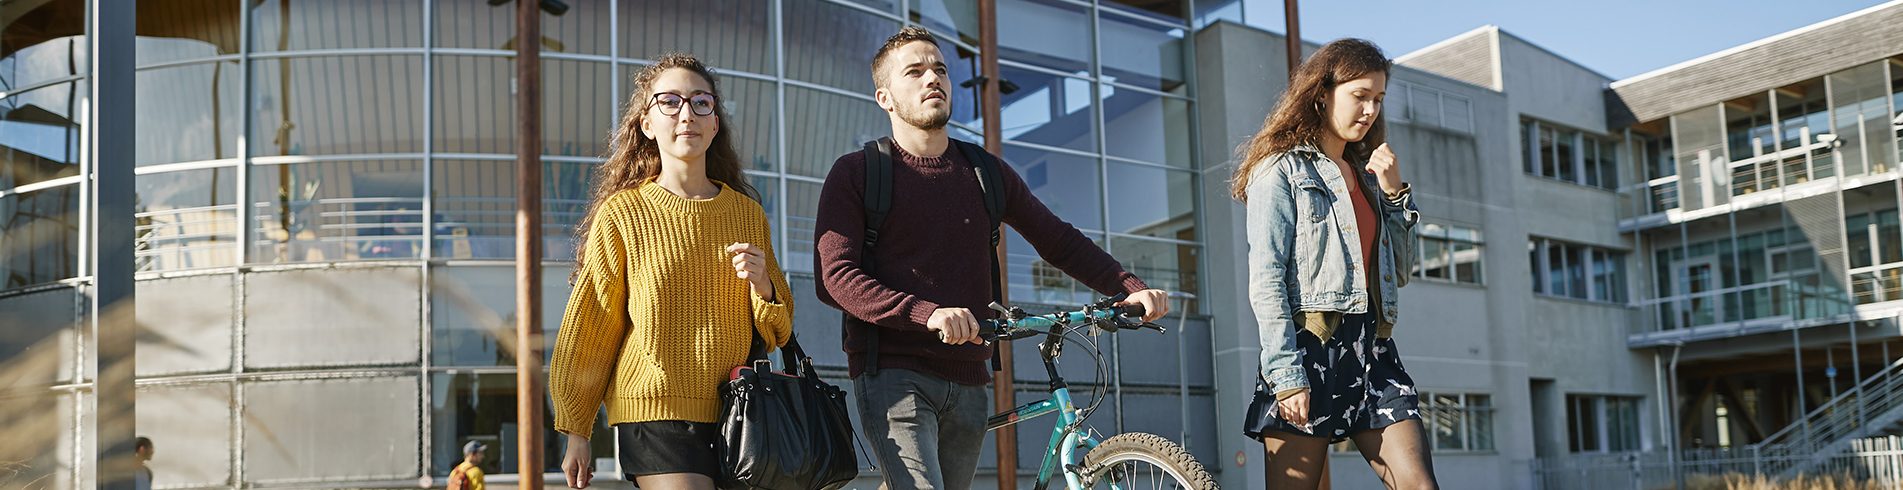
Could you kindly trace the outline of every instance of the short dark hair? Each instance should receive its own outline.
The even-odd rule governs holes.
[[[921,41],[931,43],[936,47],[938,43],[937,37],[924,28],[917,26],[907,26],[888,38],[876,53],[872,61],[871,68],[875,88],[882,88],[885,84],[881,71],[882,66],[891,52],[907,44]]]
[[[135,450],[140,449],[149,449],[153,447],[153,443],[149,438],[142,436],[136,438],[135,443]]]

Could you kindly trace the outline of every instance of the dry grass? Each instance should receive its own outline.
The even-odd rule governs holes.
[[[1786,480],[1773,478],[1762,475],[1748,475],[1732,473],[1720,476],[1706,475],[1688,475],[1685,488],[1692,490],[1885,490],[1893,488],[1876,480],[1858,480],[1848,475],[1808,475]]]

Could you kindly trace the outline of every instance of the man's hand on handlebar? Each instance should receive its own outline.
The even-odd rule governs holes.
[[[1167,293],[1159,289],[1146,289],[1129,294],[1128,297],[1116,303],[1117,306],[1136,305],[1141,305],[1145,313],[1141,319],[1145,322],[1152,322],[1163,317],[1170,311],[1170,307]]]

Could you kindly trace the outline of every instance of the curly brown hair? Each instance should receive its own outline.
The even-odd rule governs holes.
[[[605,162],[595,169],[587,212],[574,229],[576,272],[582,269],[588,230],[592,225],[600,204],[620,191],[634,188],[659,175],[662,167],[657,141],[641,134],[640,126],[649,113],[653,98],[652,83],[664,72],[677,68],[691,71],[706,80],[718,102],[722,100],[716,79],[708,67],[692,55],[681,53],[671,53],[662,56],[633,76],[634,91],[630,95],[620,122],[610,134],[610,148]],[[717,131],[706,154],[706,172],[709,179],[722,183],[750,199],[758,201],[758,194],[744,174],[723,103],[716,102]]]
[[[1388,76],[1393,64],[1374,43],[1361,39],[1347,38],[1333,41],[1323,46],[1298,67],[1287,90],[1267,117],[1262,127],[1242,149],[1241,156],[1231,181],[1231,194],[1234,199],[1247,202],[1246,189],[1253,171],[1273,155],[1288,151],[1299,145],[1320,143],[1328,123],[1324,102],[1337,85],[1376,73]],[[1378,115],[1365,138],[1346,146],[1343,156],[1354,162],[1365,162],[1376,148],[1385,142],[1385,116]]]

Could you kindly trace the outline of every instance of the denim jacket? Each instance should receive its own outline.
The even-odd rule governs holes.
[[[1352,200],[1339,167],[1314,146],[1305,145],[1274,155],[1254,170],[1246,190],[1246,236],[1248,245],[1249,301],[1260,331],[1260,374],[1278,395],[1308,386],[1295,336],[1304,329],[1325,341],[1331,336],[1343,313],[1368,313],[1372,301],[1363,260]],[[1392,199],[1374,195],[1380,187],[1375,176],[1355,171],[1381,218],[1377,247],[1379,280],[1379,335],[1387,338],[1398,317],[1396,289],[1407,284],[1408,274],[1417,263],[1414,227],[1420,215],[1407,188]]]

